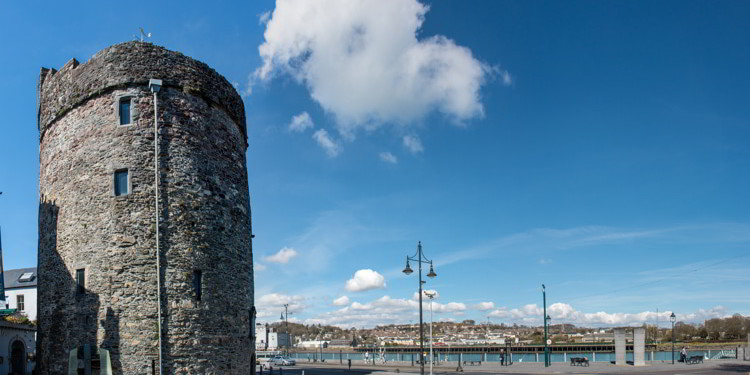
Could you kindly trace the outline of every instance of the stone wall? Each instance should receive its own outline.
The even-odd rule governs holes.
[[[252,347],[250,313],[253,303],[253,281],[250,209],[245,152],[247,148],[242,100],[231,85],[222,77],[201,62],[147,43],[129,42],[100,51],[86,64],[69,63],[57,73],[43,68],[39,86],[40,170],[39,261],[39,319],[37,367],[41,374],[65,374],[69,350],[89,342],[110,350],[116,374],[150,374],[152,360],[158,359],[157,298],[157,267],[155,246],[153,96],[146,85],[149,78],[163,79],[164,86],[158,95],[160,186],[160,240],[165,374],[245,374],[251,366]],[[113,193],[114,171],[126,167],[130,175],[131,194],[115,197]],[[120,126],[117,120],[117,101],[124,96],[132,98],[132,125]],[[86,269],[86,294],[76,294],[75,276],[77,269]],[[202,298],[198,301],[193,285],[194,270],[202,271]]]
[[[58,71],[54,69],[42,68],[40,74],[38,85],[38,125],[42,139],[47,127],[72,109],[91,99],[118,89],[137,86],[147,86],[149,78],[163,79],[163,86],[177,88],[195,96],[203,98],[206,102],[223,109],[241,129],[246,141],[246,126],[243,101],[234,88],[226,79],[207,65],[184,55],[149,43],[139,42],[127,42],[112,46],[97,53],[86,64],[81,64],[73,58]]]

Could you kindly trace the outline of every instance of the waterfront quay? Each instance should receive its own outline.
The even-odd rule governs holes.
[[[459,363],[457,361],[497,363],[508,360],[512,363],[531,363],[544,362],[544,345],[484,345],[480,346],[433,346],[433,355],[435,363]],[[398,362],[409,363],[418,361],[420,348],[416,346],[394,346],[392,347],[359,347],[355,348],[293,351],[289,355],[301,363],[310,362],[318,362],[322,359],[329,362],[347,363],[348,359],[355,363],[385,363]],[[590,343],[586,344],[549,345],[550,358],[552,363],[568,363],[572,357],[586,358],[591,362],[600,362],[607,363],[615,361],[615,345],[611,343]],[[702,356],[708,360],[737,358],[735,347],[708,349],[688,349],[688,356]],[[645,361],[672,361],[672,350],[659,350],[655,344],[645,344]],[[626,361],[633,361],[633,343],[627,343],[626,348]],[[425,347],[425,351],[429,357],[429,349]],[[679,352],[675,352],[675,357],[679,359]]]
[[[739,360],[726,359],[706,362],[702,364],[690,365],[660,361],[649,362],[646,366],[618,366],[605,362],[592,363],[590,367],[576,367],[561,363],[554,363],[549,367],[544,367],[544,363],[516,363],[511,366],[502,366],[498,363],[489,363],[478,366],[463,366],[460,372],[455,365],[443,364],[434,367],[433,374],[437,375],[460,374],[591,374],[626,375],[624,374],[656,375],[681,374],[742,375],[750,373],[750,363]],[[300,363],[295,366],[285,366],[281,373],[278,368],[274,368],[273,374],[297,375],[353,375],[374,374],[383,375],[408,374],[416,374],[420,372],[419,366],[412,366],[408,363],[388,363],[384,365],[353,364],[350,370],[346,362],[342,365],[337,361],[326,363]],[[262,371],[263,375],[271,374],[267,368]],[[259,368],[257,374],[262,374]]]

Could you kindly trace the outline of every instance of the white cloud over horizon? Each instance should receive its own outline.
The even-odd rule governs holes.
[[[283,308],[283,304],[289,304],[288,308],[290,313],[298,314],[304,311],[307,307],[305,303],[305,297],[300,295],[289,295],[277,293],[270,293],[261,296],[255,300],[255,304],[257,312],[257,316],[259,319],[271,317],[273,319]]]
[[[482,311],[486,311],[491,310],[495,308],[495,306],[494,302],[480,302],[473,307],[476,309]]]
[[[669,321],[670,311],[662,311],[658,312],[646,311],[635,313],[623,313],[619,312],[611,313],[601,311],[588,313],[577,310],[567,303],[555,303],[547,306],[547,313],[552,320],[552,324],[561,323],[567,323],[579,326],[637,326],[647,323],[652,323],[658,320]],[[503,307],[492,311],[489,316],[495,318],[505,319],[510,322],[531,325],[542,324],[543,308],[535,304],[528,304],[517,308],[510,309]],[[706,319],[728,317],[727,309],[722,306],[716,306],[709,309],[700,309],[692,313],[684,314],[677,313],[677,321],[698,322]]]
[[[376,271],[369,269],[362,269],[355,272],[354,276],[346,282],[346,290],[353,292],[359,292],[374,289],[381,289],[386,287],[385,277]]]
[[[356,301],[332,311],[324,312],[302,320],[306,324],[327,324],[347,328],[353,326],[372,327],[385,324],[406,324],[418,321],[418,311],[419,303],[412,298],[406,299],[391,298],[387,295],[366,303]],[[587,313],[575,310],[570,304],[556,303],[547,307],[553,324],[565,323],[583,327],[640,326],[645,323],[653,324],[657,320],[657,312],[646,311],[638,313],[602,312]],[[495,324],[503,323],[536,326],[542,325],[542,308],[535,304],[529,304],[510,309],[505,307],[498,308],[488,314]],[[439,315],[433,318],[437,321],[453,321],[466,319],[467,305],[461,302],[438,303],[433,301],[433,313]],[[723,306],[717,306],[707,309],[702,309],[686,314],[677,314],[677,320],[695,324],[707,319],[727,317],[731,315]],[[660,311],[658,315],[661,322],[668,322],[670,311]],[[429,312],[429,299],[422,302],[424,311]],[[483,308],[494,302],[484,302]]]
[[[287,264],[290,260],[298,255],[298,253],[294,248],[284,247],[274,254],[269,256],[264,257],[264,261],[282,264]]]
[[[401,127],[415,125],[433,110],[458,123],[483,116],[484,109],[480,96],[480,88],[490,79],[498,75],[505,86],[511,83],[510,74],[476,59],[470,50],[441,35],[418,38],[429,7],[415,0],[388,2],[373,0],[356,1],[334,0],[311,1],[297,0],[277,0],[270,17],[262,16],[260,21],[265,24],[264,42],[258,48],[263,64],[252,73],[250,80],[250,88],[255,81],[267,81],[279,74],[287,74],[306,86],[311,97],[327,112],[333,114],[339,134],[346,139],[353,139],[357,131],[374,129],[386,124],[396,124]]]

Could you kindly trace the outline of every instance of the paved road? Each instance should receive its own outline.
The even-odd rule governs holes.
[[[435,368],[433,372],[436,375],[454,375],[461,374],[472,375],[505,374],[511,375],[532,374],[609,375],[722,375],[750,375],[750,362],[745,362],[733,360],[710,361],[704,364],[691,365],[664,363],[652,363],[646,367],[617,366],[606,363],[596,363],[589,367],[578,368],[556,363],[545,369],[542,364],[515,364],[509,367],[501,367],[497,365],[492,365],[473,368],[469,367],[464,368],[464,373],[456,372],[454,368],[443,367]],[[364,375],[371,374],[382,375],[419,374],[419,367],[403,366],[355,366],[350,370],[337,364],[332,365],[310,364],[303,364],[296,366],[283,367],[283,375],[313,375]],[[274,368],[273,375],[279,375],[279,368]],[[269,375],[269,370],[265,369],[262,374]],[[424,370],[428,374],[428,368]]]

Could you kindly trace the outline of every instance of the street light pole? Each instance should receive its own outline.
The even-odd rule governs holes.
[[[282,313],[281,319],[285,321],[286,340],[287,356],[289,353],[289,349],[291,342],[288,325],[288,308],[289,304],[284,304],[285,311],[286,312]]]
[[[432,305],[432,301],[434,298],[436,294],[436,292],[429,292],[425,291],[425,295],[427,295],[430,300],[430,327],[429,331],[430,337],[430,375],[433,375],[433,337],[432,326],[433,318],[432,311],[433,313]]]
[[[544,284],[542,284],[543,294],[543,309],[544,331],[544,347],[545,363],[545,367],[549,367],[549,351],[547,341],[548,343],[548,328],[547,324],[546,301],[546,288]]]
[[[154,114],[154,174],[155,180],[154,184],[155,204],[155,241],[157,281],[157,317],[158,341],[159,351],[158,355],[159,365],[159,374],[163,374],[163,346],[162,323],[163,318],[162,309],[162,297],[161,260],[159,228],[160,227],[159,198],[159,164],[158,111],[158,97],[157,95],[161,88],[162,84],[162,80],[158,79],[149,79],[149,90],[153,92]]]
[[[422,280],[422,263],[426,263],[430,264],[430,270],[427,276],[431,278],[435,277],[437,275],[434,271],[432,261],[427,259],[423,254],[422,250],[421,241],[418,241],[417,252],[413,257],[407,256],[406,266],[403,272],[408,275],[414,271],[410,268],[409,261],[411,260],[419,263],[419,279],[418,277],[419,285],[418,291],[419,295],[419,311],[420,325],[419,329],[420,335],[420,374],[424,375],[424,338],[423,325],[422,286],[424,282]]]
[[[672,325],[672,364],[676,363],[675,362],[675,353],[674,344],[675,346],[674,328],[676,317],[676,316],[673,311],[670,316],[670,318]]]

